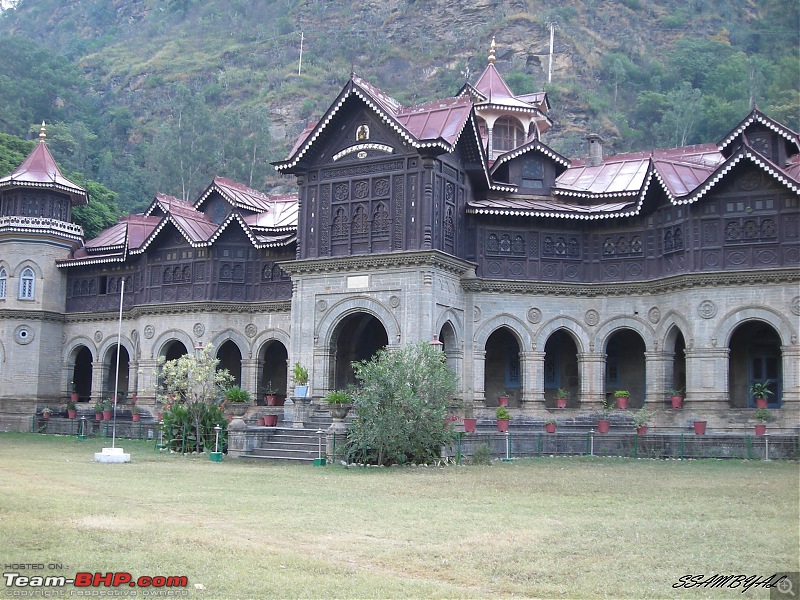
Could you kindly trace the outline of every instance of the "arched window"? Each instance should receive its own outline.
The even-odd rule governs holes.
[[[23,270],[20,277],[19,299],[24,300],[34,300],[34,282],[35,278],[33,270],[28,267]]]
[[[0,299],[5,299],[6,295],[7,273],[6,268],[0,268]]]
[[[510,151],[523,143],[524,139],[524,130],[516,120],[509,118],[501,118],[496,121],[492,129],[493,139],[493,149],[499,151]]]

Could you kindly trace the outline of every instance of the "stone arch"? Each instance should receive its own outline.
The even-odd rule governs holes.
[[[780,332],[771,324],[761,319],[749,319],[741,322],[734,328],[727,345],[728,353],[727,367],[728,373],[728,400],[730,408],[756,408],[756,401],[751,391],[753,384],[765,384],[769,392],[766,396],[767,408],[781,408],[783,401],[784,377],[790,366],[783,364],[787,358],[781,344]]]
[[[521,351],[531,350],[533,341],[530,332],[524,322],[513,315],[506,313],[501,313],[487,320],[479,326],[473,337],[475,348],[484,348],[489,337],[494,331],[502,327],[505,327],[511,330],[517,338]]]
[[[542,388],[544,392],[545,404],[548,408],[556,408],[556,398],[562,397],[567,398],[567,408],[580,408],[583,378],[581,374],[582,365],[579,357],[582,341],[578,333],[568,325],[575,324],[573,319],[563,317],[556,320],[565,322],[559,327],[548,327],[549,333],[541,346],[544,352],[542,380]],[[560,395],[558,390],[566,390],[566,394]]]
[[[686,359],[686,351],[692,347],[694,342],[691,332],[690,323],[674,311],[670,311],[663,320],[656,334],[656,341],[659,345],[661,351],[666,357],[666,362],[663,372],[663,390],[669,395],[685,395],[687,384]]]
[[[463,332],[464,330],[463,321],[460,317],[457,312],[450,308],[449,308],[442,311],[438,317],[433,331],[438,334],[441,332],[445,324],[449,323],[452,329],[455,338],[453,341],[456,348],[460,348],[463,343]]]
[[[132,383],[130,379],[130,366],[134,359],[135,345],[132,340],[124,336],[120,339],[115,336],[110,336],[103,341],[98,350],[95,365],[99,364],[102,371],[102,382],[105,389],[101,391],[109,396],[113,394],[117,379],[119,379],[118,391],[123,398],[127,393]],[[124,351],[126,356],[120,353],[119,371],[115,377],[113,373],[117,366],[116,355],[120,346]]]
[[[605,366],[604,389],[606,402],[612,401],[615,390],[627,390],[630,394],[630,407],[635,408],[643,406],[647,391],[647,363],[646,359],[647,345],[647,340],[642,334],[642,328],[634,328],[629,325],[638,321],[628,318],[615,321],[616,326],[608,330],[602,340],[602,348],[605,355]]]
[[[36,279],[40,280],[44,278],[44,274],[42,270],[36,262],[30,259],[24,259],[14,267],[14,271],[13,276],[18,279],[23,271],[27,268],[31,268],[33,271]]]
[[[547,341],[553,333],[559,330],[565,330],[572,338],[575,343],[579,353],[585,352],[590,345],[591,337],[590,332],[586,329],[584,325],[574,318],[565,316],[559,316],[550,320],[539,328],[536,332],[533,343],[533,347],[544,349]]]
[[[151,347],[151,358],[156,361],[163,353],[168,344],[174,341],[178,341],[182,343],[188,351],[192,351],[194,344],[192,338],[184,331],[176,329],[171,329],[162,333],[156,338]]]
[[[336,326],[346,317],[359,312],[371,314],[381,322],[386,330],[390,346],[400,344],[402,339],[400,326],[395,316],[386,306],[370,297],[362,296],[355,296],[343,300],[333,305],[315,328],[315,345],[320,345],[326,348],[330,347]]]
[[[284,331],[276,329],[270,329],[259,335],[255,344],[258,365],[257,370],[256,395],[261,403],[264,396],[269,391],[286,397],[288,390],[288,349],[290,345],[290,338]]]
[[[600,325],[594,335],[592,341],[596,347],[605,348],[608,337],[616,331],[620,329],[629,329],[637,332],[643,340],[647,349],[653,348],[655,343],[654,329],[642,319],[628,316],[611,318]]]
[[[328,385],[330,389],[343,389],[355,382],[355,371],[352,367],[353,362],[370,359],[379,350],[388,346],[389,339],[386,327],[376,315],[370,312],[362,310],[357,310],[346,313],[333,329],[327,349],[329,358],[328,365]]]
[[[216,334],[213,339],[208,342],[215,350],[219,349],[221,345],[227,341],[233,342],[238,348],[241,353],[243,358],[252,358],[252,348],[250,343],[246,337],[240,332],[232,328],[228,328]]]
[[[797,339],[798,333],[796,325],[786,316],[771,308],[762,306],[746,306],[737,308],[727,313],[716,326],[712,335],[711,344],[729,346],[733,332],[738,326],[747,321],[762,321],[771,325],[777,332],[781,339],[782,345],[789,346]]]

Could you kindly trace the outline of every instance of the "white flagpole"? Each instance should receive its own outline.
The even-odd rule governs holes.
[[[119,384],[119,372],[121,348],[121,337],[122,317],[125,279],[121,276],[120,303],[119,308],[118,331],[118,344],[116,360],[116,369],[114,395],[112,431],[112,448],[116,447],[115,446],[116,420],[117,412],[117,400]]]

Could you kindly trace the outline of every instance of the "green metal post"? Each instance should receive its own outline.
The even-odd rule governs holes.
[[[749,460],[753,460],[752,451],[752,440],[750,435],[746,435],[746,441],[747,457]]]
[[[684,457],[684,435],[682,432],[680,436],[679,457],[682,461]]]
[[[591,431],[588,431],[586,435],[586,442],[585,455],[590,455],[591,453],[590,446],[591,448]]]
[[[636,459],[638,458],[638,453],[639,437],[638,433],[634,433],[634,453],[633,458]]]
[[[537,439],[537,455],[541,457],[542,451],[542,435],[543,434],[539,433]]]
[[[185,452],[186,432],[185,423],[182,427],[182,435],[181,454],[184,456]]]

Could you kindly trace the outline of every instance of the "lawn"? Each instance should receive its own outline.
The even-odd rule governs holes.
[[[189,598],[491,598],[515,596],[537,598],[697,598],[701,597],[768,598],[767,590],[672,588],[686,574],[771,575],[777,571],[800,571],[800,477],[797,463],[729,460],[675,461],[575,458],[543,458],[476,466],[380,468],[319,467],[229,459],[214,464],[205,456],[183,456],[155,451],[152,443],[124,440],[119,443],[133,456],[130,464],[98,464],[92,455],[109,441],[28,434],[0,434],[0,549],[6,568],[19,563],[63,566],[44,573],[72,577],[77,572],[127,572],[138,576],[187,576]],[[120,587],[121,594],[145,590]]]

